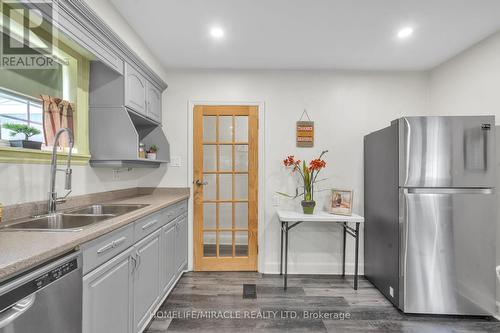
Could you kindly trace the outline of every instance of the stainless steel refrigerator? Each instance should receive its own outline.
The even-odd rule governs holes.
[[[364,244],[365,276],[396,306],[406,313],[474,315],[489,315],[495,312],[495,267],[496,199],[495,118],[491,116],[472,116],[468,117],[406,117],[393,121],[390,126],[364,137],[364,195],[365,215]]]

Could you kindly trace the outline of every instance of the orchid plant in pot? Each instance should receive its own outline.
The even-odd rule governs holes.
[[[297,172],[300,176],[303,184],[297,188],[294,196],[281,192],[276,193],[289,197],[296,198],[303,195],[303,199],[301,202],[304,214],[313,214],[314,210],[316,204],[314,200],[314,186],[319,181],[317,178],[321,170],[326,167],[326,163],[322,158],[328,151],[326,150],[321,152],[318,158],[311,160],[307,165],[306,161],[296,160],[293,155],[288,156],[283,162],[284,166],[288,168],[291,168],[293,173]]]

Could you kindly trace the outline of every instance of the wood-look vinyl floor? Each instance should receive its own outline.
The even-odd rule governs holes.
[[[492,318],[405,315],[394,307],[365,279],[361,277],[358,291],[352,289],[352,278],[328,275],[289,275],[289,288],[285,292],[282,287],[282,278],[278,275],[265,275],[257,273],[237,272],[189,272],[184,275],[161,307],[157,317],[150,324],[147,333],[171,332],[343,332],[438,332],[500,332],[500,323]],[[243,284],[257,284],[257,299],[242,299]],[[314,318],[321,313],[329,314],[332,319]],[[198,315],[197,319],[192,319],[193,315]]]

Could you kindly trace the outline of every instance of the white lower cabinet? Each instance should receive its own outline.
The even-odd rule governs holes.
[[[176,245],[175,247],[177,252],[175,256],[176,262],[176,269],[178,274],[182,273],[187,263],[188,249],[187,245],[188,239],[187,240],[188,234],[188,227],[187,214],[179,216],[176,226]]]
[[[187,263],[187,204],[175,213],[181,215],[171,221],[171,211],[179,207],[168,207],[163,211],[150,215],[155,219],[157,228],[148,228],[149,234],[141,233],[139,238],[135,237],[135,243],[127,249],[110,259],[95,251],[96,246],[100,248],[101,244],[107,244],[116,238],[122,240],[125,234],[131,237],[133,226],[140,226],[142,231],[144,219],[137,221],[135,225],[117,230],[81,246],[85,257],[85,251],[89,251],[87,257],[90,261],[102,264],[89,272],[83,277],[83,333],[141,333],[152,318],[161,301],[184,270]],[[124,242],[112,241],[112,249],[116,249]],[[95,252],[103,258],[95,257]]]
[[[163,294],[168,291],[171,286],[175,280],[177,269],[175,260],[176,254],[176,229],[177,224],[174,222],[172,222],[162,228],[161,232],[160,269],[161,269],[160,276],[160,289]]]
[[[83,332],[101,333],[120,333],[131,332],[131,320],[129,320],[132,309],[133,303],[132,291],[133,281],[132,271],[134,266],[132,256],[134,249],[130,248],[83,277]]]
[[[134,273],[134,332],[140,332],[145,325],[149,322],[152,317],[152,313],[155,304],[159,297],[159,282],[160,272],[159,268],[160,248],[160,230],[156,231],[135,245],[137,262],[137,267]]]

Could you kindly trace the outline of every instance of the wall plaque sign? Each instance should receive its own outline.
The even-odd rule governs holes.
[[[299,121],[296,122],[296,147],[314,147],[314,122],[310,120],[306,110],[305,109]],[[304,114],[305,114],[309,121],[302,121]]]

